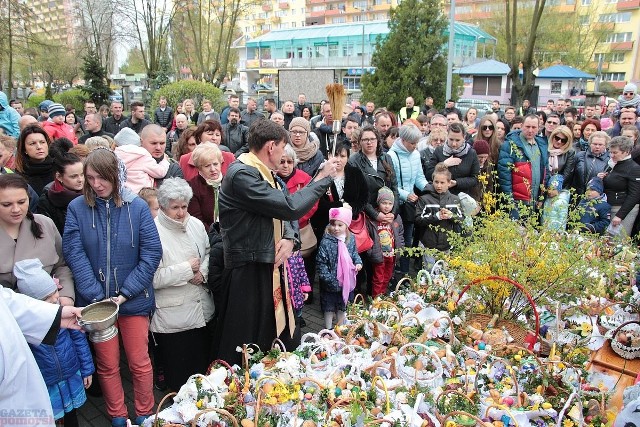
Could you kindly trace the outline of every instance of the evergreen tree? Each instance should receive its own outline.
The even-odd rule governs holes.
[[[110,89],[106,69],[100,65],[99,57],[95,51],[90,51],[83,59],[83,64],[82,69],[85,85],[81,87],[82,91],[88,94],[90,99],[95,102],[96,105],[99,105],[108,103],[108,97],[112,94],[112,90]]]
[[[170,83],[170,79],[169,76],[171,72],[171,65],[168,59],[165,57],[161,59],[159,66],[158,73],[156,77],[153,81],[153,89],[159,89],[166,85]]]
[[[386,106],[394,112],[405,106],[405,97],[412,96],[415,100],[419,106],[427,95],[433,97],[436,105],[443,105],[445,96],[447,63],[446,48],[447,37],[442,34],[447,27],[447,21],[442,12],[441,0],[404,0],[395,8],[391,10],[389,25],[390,32],[385,40],[378,39],[371,63],[376,69],[374,73],[364,75],[362,79],[363,98],[380,106]]]

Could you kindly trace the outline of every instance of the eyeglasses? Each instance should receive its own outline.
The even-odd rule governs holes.
[[[294,161],[292,160],[288,160],[282,159],[280,163],[283,164],[294,164]]]
[[[623,95],[634,95],[634,92],[623,92]]]
[[[485,130],[494,130],[495,127],[492,125],[485,125],[480,127],[482,128],[480,129]]]
[[[445,127],[448,125],[444,123],[431,123],[431,126],[438,126]]]
[[[364,138],[359,142],[364,143],[368,143],[377,142],[377,138]]]
[[[301,136],[306,134],[308,132],[304,131],[290,131],[291,134],[297,136]]]
[[[547,122],[547,124],[558,125],[560,124],[558,120],[558,122],[554,121],[547,120],[546,124]]]
[[[559,141],[563,143],[566,143],[568,140],[568,138],[563,138],[558,135],[554,135],[554,139],[557,141]]]

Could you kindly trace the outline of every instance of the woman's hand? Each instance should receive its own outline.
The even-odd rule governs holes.
[[[612,219],[611,223],[613,227],[614,226],[615,227],[620,225],[622,221],[622,219],[616,216]]]
[[[196,257],[189,260],[189,263],[193,273],[197,273],[199,271],[200,267],[200,259]]]
[[[451,188],[457,185],[457,181],[452,179],[451,181],[450,179],[449,188]]]
[[[604,179],[608,174],[605,172],[601,172],[597,174],[597,177],[601,178],[599,179]]]
[[[356,272],[358,272],[362,269],[362,265],[360,264],[356,264],[355,267]]]
[[[122,295],[118,295],[118,296],[110,298],[110,300],[114,302],[119,306],[128,300],[127,299],[127,298]]]
[[[87,389],[91,386],[92,382],[92,376],[90,375],[87,377],[83,378],[83,384],[85,389]]]
[[[450,167],[459,165],[462,161],[462,159],[460,158],[454,157],[450,157],[446,159],[442,162],[448,167]]]
[[[378,222],[388,224],[392,223],[394,219],[395,218],[393,213],[389,213],[385,214],[381,212],[379,212],[376,218]]]
[[[412,193],[407,196],[407,201],[414,203],[418,200],[418,196],[416,194]]]
[[[199,270],[190,281],[188,282],[194,285],[201,285],[203,282],[204,284],[204,278],[201,272]]]

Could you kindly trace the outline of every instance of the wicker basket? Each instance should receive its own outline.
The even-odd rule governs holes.
[[[455,426],[466,427],[480,426],[481,427],[494,427],[493,423],[489,422],[485,422],[478,417],[472,414],[462,411],[452,411],[444,416],[441,423],[442,427],[447,426],[450,420]],[[470,421],[468,422],[463,422],[460,417],[464,417]]]
[[[633,321],[625,322],[614,331],[612,336],[611,345],[612,350],[622,358],[629,360],[640,358],[640,345],[634,345],[632,346],[626,345],[618,341],[619,334],[622,333],[633,330],[638,334],[640,334],[640,326],[631,327],[630,325],[640,325],[640,321],[635,320]]]

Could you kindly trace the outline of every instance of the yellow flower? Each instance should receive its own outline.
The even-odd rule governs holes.
[[[567,418],[566,417],[563,421],[563,427],[574,427],[575,425],[575,423],[571,420]]]
[[[199,399],[196,403],[196,407],[199,409],[202,409],[204,407],[204,403],[203,399]]]

